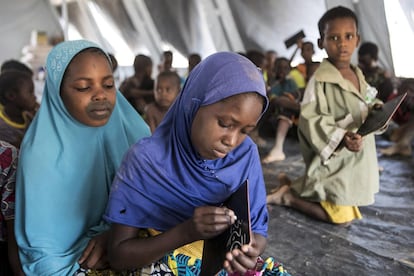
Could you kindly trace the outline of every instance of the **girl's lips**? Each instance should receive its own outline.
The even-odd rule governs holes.
[[[214,150],[215,155],[219,158],[224,158],[227,154],[227,152],[217,151],[219,150]]]

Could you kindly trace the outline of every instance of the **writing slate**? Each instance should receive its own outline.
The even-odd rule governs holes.
[[[292,45],[296,44],[299,39],[303,39],[305,36],[305,34],[303,30],[300,30],[300,31],[296,33],[290,37],[288,38],[284,41],[286,48],[290,48]]]
[[[403,101],[407,95],[407,93],[404,93],[393,99],[385,103],[381,108],[377,110],[375,109],[370,112],[364,122],[356,132],[362,136],[372,133],[381,129],[389,123],[396,111]]]
[[[249,244],[251,239],[250,209],[249,198],[248,180],[246,180],[222,205],[234,211],[237,218],[234,224],[221,234],[216,237],[204,241],[204,244],[202,260],[201,272],[200,276],[210,276],[214,275],[221,270],[225,259],[225,254],[233,249],[240,248],[245,244]]]

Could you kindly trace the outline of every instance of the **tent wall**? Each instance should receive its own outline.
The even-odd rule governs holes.
[[[2,0],[0,6],[0,37],[3,37],[0,41],[0,63],[1,63],[9,59],[20,59],[22,55],[22,50],[26,45],[30,45],[32,31],[35,30],[46,31],[49,36],[62,36],[61,28],[55,11],[50,5],[48,0],[18,0],[8,1]]]
[[[198,0],[75,0],[67,3],[69,22],[76,27],[83,37],[98,42],[108,50],[116,53],[115,39],[106,32],[97,30],[98,23],[93,17],[89,7],[92,2],[115,27],[133,54],[143,53],[148,54],[157,62],[162,50],[170,45],[185,55],[196,52],[204,57],[216,51],[243,51],[252,49],[263,50],[276,50],[280,56],[291,57],[294,47],[287,49],[282,41],[302,28],[308,40],[316,44],[318,37],[317,22],[326,9],[339,5],[347,6],[356,12],[360,21],[360,29],[362,40],[376,42],[380,49],[380,64],[393,71],[391,51],[383,1],[375,0],[314,0],[310,1],[298,0]],[[48,0],[16,0],[1,4],[0,17],[2,22],[0,26],[1,44],[0,62],[12,58],[20,58],[22,49],[26,45],[30,44],[30,37],[32,30],[46,31],[49,36],[61,35],[62,31],[58,19],[59,8],[52,7]],[[326,53],[316,48],[316,59],[321,60]],[[402,5],[413,7],[411,1],[401,0]],[[301,58],[298,54],[294,62],[300,62]]]

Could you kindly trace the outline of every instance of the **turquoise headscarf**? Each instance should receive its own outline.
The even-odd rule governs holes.
[[[15,232],[23,269],[27,275],[71,275],[79,268],[78,261],[90,238],[109,228],[102,218],[106,205],[112,181],[124,154],[131,145],[141,138],[150,135],[150,130],[143,120],[118,91],[112,115],[106,125],[99,127],[90,127],[79,122],[68,113],[60,96],[60,88],[63,76],[72,59],[81,51],[88,48],[99,48],[104,52],[97,44],[83,40],[64,42],[54,47],[48,56],[46,66],[47,76],[41,105],[23,140],[17,175]]]

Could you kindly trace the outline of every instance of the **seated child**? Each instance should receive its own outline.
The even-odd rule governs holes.
[[[226,258],[223,262],[223,269],[229,273],[240,272],[242,276],[247,269],[253,269],[266,244],[268,215],[266,206],[264,181],[257,147],[248,136],[255,126],[267,107],[266,89],[262,74],[252,62],[236,53],[223,52],[210,55],[194,68],[187,79],[183,89],[152,136],[141,140],[130,148],[123,161],[112,186],[109,202],[104,218],[112,224],[109,249],[109,260],[113,268],[120,270],[134,269],[143,275],[199,275],[203,245],[202,240],[217,236],[229,227],[235,220],[233,211],[220,205],[248,178],[250,186],[249,190],[252,231],[252,243],[227,253]]]
[[[104,50],[94,43],[84,40],[74,40],[60,43],[51,50],[47,58],[45,86],[41,105],[22,142],[17,173],[16,196],[15,234],[23,269],[26,275],[75,275],[89,269],[104,269],[108,267],[106,252],[109,226],[102,218],[115,172],[128,148],[139,139],[150,134],[148,126],[116,88],[110,61]]]
[[[358,65],[362,71],[364,75],[367,82],[378,90],[377,96],[381,101],[386,102],[394,91],[394,87],[391,72],[387,71],[380,67],[378,63],[379,57],[379,51],[378,47],[375,43],[371,42],[365,42],[360,45],[358,52]]]
[[[157,76],[156,85],[154,92],[154,97],[155,101],[147,105],[145,111],[145,119],[150,128],[152,134],[155,130],[155,129],[160,123],[177,96],[180,91],[181,87],[181,81],[180,77],[176,72],[170,71],[163,71]]]
[[[285,174],[280,176],[280,187],[267,196],[267,203],[288,206],[322,221],[345,226],[362,217],[358,207],[374,203],[374,195],[379,191],[379,174],[374,133],[362,137],[355,133],[364,121],[370,109],[376,106],[378,99],[366,97],[369,90],[369,86],[359,68],[351,64],[351,57],[359,42],[358,21],[354,12],[347,8],[339,6],[327,11],[321,18],[318,24],[320,36],[318,43],[320,48],[326,50],[328,58],[323,61],[308,84],[302,99],[298,128],[300,146],[306,167],[305,175],[292,183]]]
[[[0,200],[1,205],[0,220],[0,266],[0,275],[24,275],[20,263],[17,246],[14,233],[15,187],[17,162],[18,158],[18,151],[15,147],[8,143],[0,140]]]
[[[150,57],[142,54],[140,54],[135,57],[133,66],[134,68],[134,75],[124,80],[120,85],[119,89],[129,102],[135,108],[139,114],[143,115],[145,113],[145,109],[146,105],[154,101],[153,88],[154,90],[154,81],[152,77],[153,62]]]
[[[277,120],[277,125],[274,145],[268,154],[262,161],[265,164],[277,161],[281,161],[285,159],[285,155],[283,151],[283,145],[289,129],[298,116],[300,107],[299,105],[300,93],[298,88],[293,80],[288,77],[291,68],[288,60],[282,56],[276,59],[274,68],[275,72],[276,80],[271,87],[269,95],[270,95],[270,106],[268,112],[269,116],[276,116]]]
[[[391,155],[412,156],[412,144],[414,137],[414,79],[406,79],[401,82],[399,89],[398,88],[399,93],[408,93],[406,98],[401,105],[392,119],[397,126],[398,127],[390,128],[390,139],[394,144],[386,148],[380,149],[380,152],[385,155]]]
[[[18,148],[31,121],[37,107],[36,98],[34,92],[34,84],[31,76],[27,73],[15,70],[8,70],[0,74],[0,101],[1,105],[0,112],[0,140],[8,142]]]

